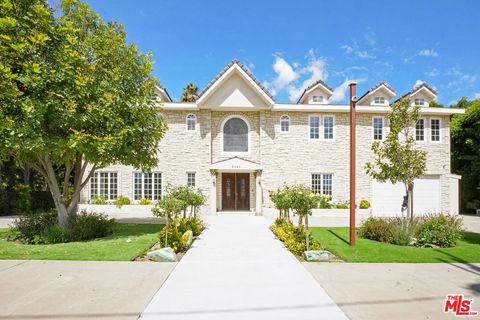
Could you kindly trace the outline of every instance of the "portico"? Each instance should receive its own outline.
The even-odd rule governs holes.
[[[260,165],[254,162],[237,157],[234,157],[229,159],[216,162],[212,164],[210,168],[211,176],[211,194],[212,204],[211,206],[212,214],[217,214],[218,211],[251,211],[258,215],[262,215],[262,205],[263,203],[261,177],[262,169]]]

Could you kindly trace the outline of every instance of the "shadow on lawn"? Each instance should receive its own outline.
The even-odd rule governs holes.
[[[337,238],[346,244],[349,245],[349,242],[341,236],[337,234],[337,233],[330,229],[328,229],[329,234],[330,233]]]

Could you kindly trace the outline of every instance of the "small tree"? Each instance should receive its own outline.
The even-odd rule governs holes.
[[[182,102],[195,102],[198,97],[198,87],[192,83],[188,83],[185,88],[183,88],[181,99]]]
[[[313,208],[317,207],[318,203],[320,200],[320,196],[316,195],[312,192],[310,188],[304,185],[293,186],[290,191],[291,193],[291,207],[299,217],[299,227],[303,228],[303,221],[305,221],[305,226],[308,231],[308,218],[312,213]]]
[[[178,186],[174,187],[169,185],[167,188],[169,195],[173,197],[182,201],[183,203],[182,211],[183,215],[183,218],[186,218],[188,208],[190,208],[190,216],[196,216],[199,207],[206,203],[206,198],[203,194],[200,189],[196,189],[192,187],[188,186]]]
[[[413,219],[413,198],[414,180],[423,175],[426,169],[426,152],[418,149],[415,146],[414,128],[419,117],[419,106],[411,107],[409,99],[402,99],[391,105],[391,110],[387,116],[390,123],[390,131],[384,142],[375,141],[371,148],[375,156],[375,161],[366,163],[366,172],[377,180],[382,182],[389,181],[393,184],[400,183],[404,183],[407,200],[407,216]]]
[[[284,188],[280,188],[273,192],[273,191],[269,192],[269,195],[276,208],[279,210],[279,218],[287,221],[290,222],[290,209],[292,208],[291,201],[291,197],[290,188],[287,186],[282,187]]]
[[[178,199],[171,195],[167,195],[158,200],[152,210],[153,215],[160,217],[166,218],[166,230],[168,230],[168,224],[172,218],[177,218],[178,216],[184,209],[186,205],[184,201]],[[165,243],[168,243],[168,232],[165,232]]]

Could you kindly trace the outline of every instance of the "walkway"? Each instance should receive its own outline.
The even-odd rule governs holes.
[[[178,264],[165,283],[156,294],[141,316],[142,319],[207,319],[211,320],[220,319],[246,319],[250,320],[263,319],[293,319],[297,320],[310,319],[347,319],[343,313],[295,257],[289,253],[270,231],[266,219],[249,215],[224,214],[207,218],[208,228]]]

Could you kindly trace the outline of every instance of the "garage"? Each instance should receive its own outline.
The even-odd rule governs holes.
[[[372,183],[372,214],[379,216],[384,216],[401,215],[401,208],[403,201],[403,197],[405,194],[405,189],[403,184],[392,184],[388,182],[383,183],[374,180]],[[431,213],[436,213],[440,212],[440,195],[441,191],[440,186],[440,176],[436,175],[426,176],[419,179],[415,180],[414,191],[414,215],[426,214]]]

